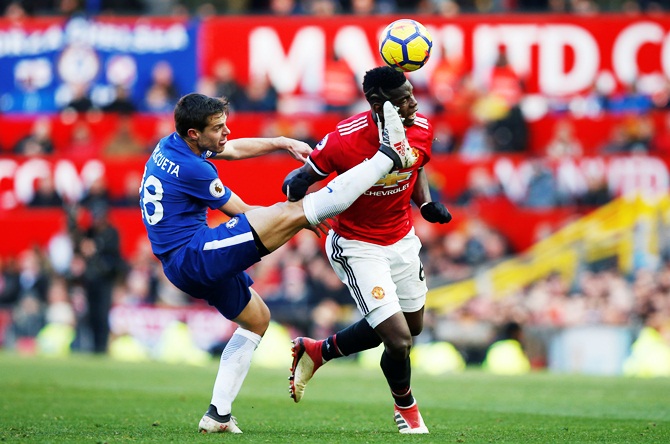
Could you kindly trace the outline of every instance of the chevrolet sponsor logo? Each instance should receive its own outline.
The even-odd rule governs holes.
[[[386,175],[376,182],[374,186],[381,186],[385,188],[394,187],[398,186],[401,183],[410,179],[412,172],[392,172]]]

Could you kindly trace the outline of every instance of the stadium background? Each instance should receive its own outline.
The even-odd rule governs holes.
[[[413,14],[360,16],[340,13],[324,17],[304,9],[299,16],[213,15],[204,8],[160,16],[124,14],[9,14],[0,23],[0,252],[3,275],[0,344],[27,353],[40,352],[35,338],[48,319],[52,282],[65,282],[67,296],[57,302],[68,307],[79,337],[73,348],[87,352],[86,308],[67,278],[67,265],[54,264],[53,244],[66,231],[66,214],[59,202],[83,204],[98,190],[109,206],[109,220],[119,231],[125,271],[117,277],[112,323],[112,339],[128,334],[152,347],[173,320],[185,321],[200,348],[211,348],[227,338],[232,327],[209,310],[168,288],[148,251],[138,210],[131,205],[146,157],[171,121],[171,97],[149,100],[157,65],[171,72],[173,92],[216,91],[221,60],[232,64],[234,82],[247,98],[233,103],[232,137],[285,135],[315,142],[331,129],[343,115],[365,108],[356,90],[365,71],[381,62],[376,52],[376,35],[391,19],[413,15],[429,28],[436,43],[428,66],[410,75],[423,113],[430,116],[439,139],[429,169],[435,197],[445,202],[456,216],[452,225],[436,227],[417,221],[417,229],[425,244],[424,259],[431,283],[429,327],[421,341],[447,341],[455,345],[468,363],[478,364],[500,328],[513,320],[524,325],[526,350],[534,367],[605,374],[622,374],[634,340],[645,326],[667,337],[670,314],[667,255],[668,120],[670,64],[667,57],[670,16],[653,6],[644,12],[581,13],[574,1],[570,15],[552,13],[458,14],[445,17],[434,10]],[[293,332],[324,335],[356,316],[344,291],[334,280],[317,241],[301,236],[251,271],[277,320]],[[222,179],[250,203],[269,204],[282,199],[278,185],[295,162],[280,154],[221,166]],[[35,128],[37,122],[48,124],[53,151],[31,155],[15,151],[17,143]],[[502,119],[512,107],[521,111],[521,121],[501,128],[511,132],[510,143],[490,143],[484,135],[487,124]],[[119,112],[108,108],[122,88],[128,92],[132,110]],[[38,186],[52,186],[57,199],[42,207],[35,204]],[[25,276],[43,276],[50,283],[40,290],[20,288]],[[501,52],[508,58],[499,84],[490,81]],[[29,319],[26,335],[17,334],[16,319]],[[248,100],[260,88],[263,100]],[[79,89],[88,100],[74,100]],[[19,292],[9,290],[18,277]],[[24,302],[35,298],[36,308]],[[212,224],[222,217],[212,213]]]

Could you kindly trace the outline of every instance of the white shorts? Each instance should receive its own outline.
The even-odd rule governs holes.
[[[425,305],[427,288],[423,267],[419,257],[421,243],[413,228],[403,239],[389,246],[383,246],[365,242],[346,239],[330,230],[326,242],[326,251],[332,266],[337,275],[348,288],[359,310],[373,328],[396,313],[401,312],[416,312]]]

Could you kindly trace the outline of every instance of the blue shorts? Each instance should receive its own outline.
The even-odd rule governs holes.
[[[205,300],[227,318],[232,320],[238,316],[250,301],[251,295],[249,288],[254,282],[245,270],[262,259],[261,258],[253,238],[251,228],[245,215],[239,214],[225,223],[214,228],[204,227],[196,232],[189,242],[163,261],[163,268],[168,279],[178,288],[193,297]]]

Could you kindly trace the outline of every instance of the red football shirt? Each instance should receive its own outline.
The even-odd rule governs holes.
[[[419,168],[427,163],[430,157],[434,129],[425,116],[417,114],[414,125],[405,129],[410,146],[419,152],[418,161],[410,168],[393,171],[381,179],[361,196],[345,211],[335,218],[332,224],[334,231],[346,239],[363,241],[381,245],[391,245],[404,237],[413,226],[411,206],[411,197]],[[353,116],[340,122],[335,130],[327,135],[315,148],[308,161],[317,172],[324,176],[334,172],[339,174],[374,156],[379,148],[379,131],[371,112],[367,111]]]

